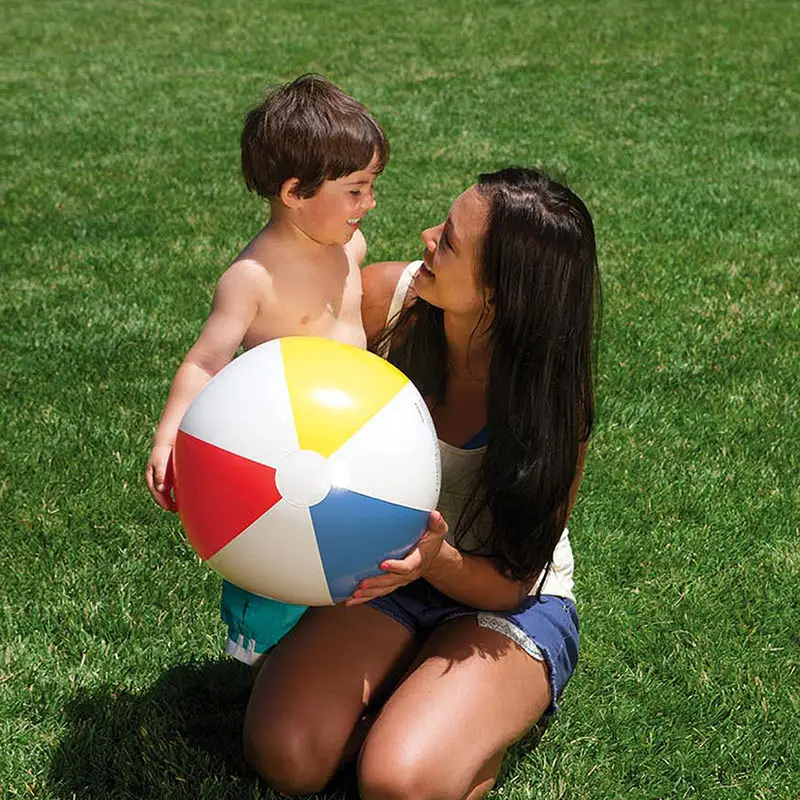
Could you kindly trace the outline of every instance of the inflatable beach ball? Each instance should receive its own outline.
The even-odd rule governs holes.
[[[180,426],[173,453],[174,483],[178,512],[192,546],[203,560],[234,584],[259,595],[302,605],[328,605],[348,598],[362,578],[379,574],[381,560],[405,556],[425,530],[430,511],[436,507],[440,486],[439,450],[435,430],[424,400],[406,376],[382,358],[350,345],[309,337],[291,337],[267,342],[242,354],[218,373],[194,400]]]

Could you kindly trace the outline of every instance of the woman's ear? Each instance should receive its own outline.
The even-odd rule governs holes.
[[[300,205],[303,199],[297,195],[297,189],[300,183],[299,178],[292,178],[283,182],[280,188],[279,195],[279,199],[286,207],[294,209]]]

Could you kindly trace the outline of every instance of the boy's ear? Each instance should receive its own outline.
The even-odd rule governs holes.
[[[285,181],[281,186],[279,193],[279,198],[284,205],[290,208],[297,208],[304,199],[297,195],[297,189],[300,183],[299,178],[292,178]]]

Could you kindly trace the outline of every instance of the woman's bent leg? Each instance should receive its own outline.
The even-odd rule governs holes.
[[[320,791],[329,781],[345,757],[367,708],[381,699],[403,672],[416,651],[414,637],[405,627],[381,612],[364,605],[312,609],[266,658],[256,677],[245,719],[244,734],[245,754],[252,767],[273,787],[287,794],[299,794]]]
[[[473,616],[449,622],[427,640],[417,664],[386,703],[366,738],[359,761],[359,781],[363,800],[446,798],[477,800],[491,789],[506,749],[536,723],[550,704],[551,696],[546,664],[533,658],[513,641],[496,631],[478,626]]]

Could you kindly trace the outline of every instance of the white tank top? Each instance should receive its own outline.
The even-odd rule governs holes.
[[[450,527],[446,540],[455,547],[453,536],[456,525],[467,500],[474,478],[486,450],[485,446],[472,449],[462,449],[439,440],[441,459],[442,483],[438,509]],[[559,596],[573,600],[573,573],[574,565],[568,530],[565,528],[555,548],[552,566],[547,572],[541,588],[542,594]],[[388,326],[403,308],[404,301],[412,281],[422,262],[416,261],[408,264],[399,278],[391,301],[387,318]],[[491,523],[489,512],[485,510],[462,538],[462,548],[479,552],[477,544],[488,530]],[[540,581],[536,580],[530,594],[538,592]],[[388,343],[383,355],[388,355]]]

